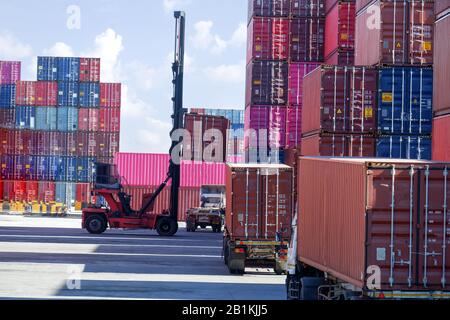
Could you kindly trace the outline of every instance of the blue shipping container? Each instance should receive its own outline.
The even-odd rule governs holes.
[[[379,75],[379,97],[378,120],[378,129],[381,134],[407,134],[428,135],[432,133],[432,120],[433,72],[431,68],[411,67],[393,67],[391,68],[381,68]]]
[[[67,182],[76,182],[76,175],[77,161],[75,157],[65,157],[61,158],[60,163],[58,169],[58,173],[56,177],[56,181]]]
[[[16,85],[0,85],[0,108],[14,108],[15,106],[16,89]]]
[[[58,79],[58,58],[54,57],[38,57],[37,68],[37,80],[40,81],[57,81]]]
[[[15,116],[15,124],[17,129],[29,129],[33,130],[35,129],[36,121],[36,108],[33,106],[18,106],[16,107]]]
[[[377,139],[377,147],[376,156],[382,158],[393,158],[413,160],[415,159],[420,160],[431,160],[432,156],[432,139],[428,136],[385,136]]]
[[[77,108],[69,107],[60,107],[57,111],[57,130],[63,132],[68,132],[77,131],[78,129],[78,110]]]
[[[61,203],[63,203],[67,205],[72,205],[72,204],[75,200],[76,192],[76,188],[75,184],[71,183],[63,182],[56,182],[55,185],[55,201]]]
[[[80,59],[78,58],[68,58],[60,57],[62,58],[57,58],[58,62],[57,72],[58,74],[58,81],[66,81],[77,82],[79,81],[80,67]]]
[[[77,182],[86,183],[92,183],[94,180],[95,175],[94,166],[95,158],[79,157],[77,159]]]
[[[49,131],[53,131],[57,130],[57,108],[53,107],[36,107],[36,123],[35,130]]]
[[[35,158],[36,168],[36,172],[34,180],[48,181],[49,179],[49,157],[47,156],[36,156]]]
[[[21,155],[19,156],[14,156],[14,166],[13,179],[18,180],[32,180],[33,176],[35,173],[36,169],[36,165],[35,158],[31,156],[27,156]]]
[[[63,82],[59,82],[58,85],[58,106],[61,107],[78,107],[79,103],[79,84],[75,82],[69,82],[65,81]]]
[[[84,82],[79,84],[79,106],[82,107],[99,107],[100,105],[100,84],[96,83],[84,83]]]
[[[4,180],[11,180],[13,179],[14,165],[14,157],[11,155],[0,155],[0,162],[1,178]]]

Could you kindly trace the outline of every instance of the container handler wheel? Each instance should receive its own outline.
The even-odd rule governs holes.
[[[156,228],[157,233],[161,236],[169,237],[175,235],[178,230],[178,224],[175,220],[168,217],[164,217],[159,219],[157,223]]]
[[[285,272],[281,266],[277,263],[276,264],[274,268],[274,272],[278,275],[283,275]]]
[[[107,228],[107,223],[105,219],[105,218],[100,215],[95,214],[88,217],[87,217],[85,222],[86,228],[87,231],[92,234],[101,234],[105,232]]]

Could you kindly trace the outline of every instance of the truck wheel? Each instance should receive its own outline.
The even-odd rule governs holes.
[[[159,235],[167,237],[175,235],[178,230],[178,223],[174,220],[170,218],[164,217],[165,218],[160,218],[157,223],[156,230]]]
[[[92,215],[87,218],[85,222],[86,228],[87,231],[92,234],[101,234],[105,232],[107,228],[107,224],[104,218],[100,215]]]
[[[228,248],[228,244],[227,240],[226,242],[224,241],[223,249],[224,263],[226,265],[228,265],[228,254],[229,256]]]
[[[319,286],[322,286],[325,282],[323,278],[315,277],[303,277],[300,282],[301,282],[300,299],[309,301],[318,300],[318,290]]]
[[[274,272],[278,275],[283,275],[285,272],[279,264],[275,264],[277,265],[274,268]]]

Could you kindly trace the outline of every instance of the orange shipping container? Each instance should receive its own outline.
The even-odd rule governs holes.
[[[447,116],[439,117],[434,119],[433,128],[432,151],[433,149],[433,160],[440,161],[450,161],[450,115],[445,115]]]
[[[450,10],[448,14],[437,20],[435,24],[435,37],[436,41],[434,53],[434,56],[436,68],[434,68],[434,84],[433,109],[436,113],[444,115],[445,114],[450,113],[450,93],[449,95],[450,82]]]

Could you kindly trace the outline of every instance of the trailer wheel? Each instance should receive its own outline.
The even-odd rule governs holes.
[[[107,223],[104,218],[100,215],[95,214],[88,217],[86,219],[85,223],[86,229],[89,233],[94,234],[101,234],[105,232],[107,228]]]
[[[164,217],[165,218],[160,218],[157,223],[156,230],[159,235],[167,237],[175,235],[178,230],[178,223],[174,220],[170,218]]]
[[[277,263],[274,268],[274,272],[278,275],[283,275],[285,272],[281,266]]]

